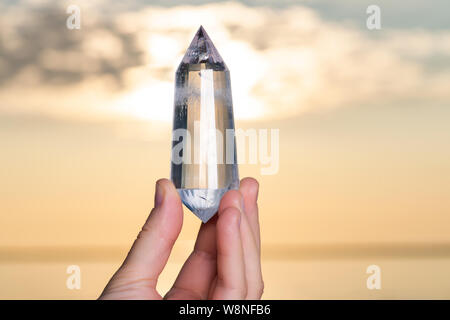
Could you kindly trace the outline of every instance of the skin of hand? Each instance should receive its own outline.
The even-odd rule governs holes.
[[[184,264],[175,282],[164,299],[260,299],[264,289],[260,258],[260,233],[257,200],[259,187],[258,182],[252,178],[241,179],[239,190],[230,190],[223,196],[217,214],[205,224],[201,225],[193,251]],[[182,228],[183,214],[181,199],[172,182],[166,179],[161,179],[156,182],[155,205],[122,265],[110,280],[99,299],[163,299],[156,289],[157,280],[166,264],[174,244]]]

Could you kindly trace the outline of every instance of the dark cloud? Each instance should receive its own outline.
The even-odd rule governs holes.
[[[46,4],[40,6],[15,8],[10,6],[0,12],[0,19],[2,27],[0,31],[0,85],[4,84],[15,76],[26,67],[31,66],[38,72],[41,79],[47,83],[64,85],[80,81],[85,77],[91,75],[111,75],[120,85],[122,71],[127,68],[143,64],[143,51],[136,44],[134,35],[122,32],[113,21],[114,16],[102,16],[92,25],[82,25],[81,30],[69,30],[66,26],[67,15],[64,7]],[[82,45],[87,36],[98,30],[106,30],[115,36],[121,44],[122,50],[120,56],[112,58],[108,57],[91,57]],[[68,67],[50,68],[43,62],[42,58],[49,50],[58,53],[65,61],[59,61]],[[15,23],[11,15],[23,15],[22,23]],[[94,64],[96,68],[89,68]]]

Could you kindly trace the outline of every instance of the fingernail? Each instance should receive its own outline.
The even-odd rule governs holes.
[[[163,186],[162,188],[158,182],[157,181],[155,188],[155,198],[154,203],[155,201],[155,207],[159,207],[162,203],[164,198],[164,193]]]

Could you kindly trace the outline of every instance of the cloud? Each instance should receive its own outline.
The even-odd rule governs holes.
[[[70,31],[65,28],[66,13],[64,5],[56,6],[45,1],[1,8],[0,18],[2,30],[0,34],[0,112],[19,112],[49,114],[53,116],[87,119],[106,119],[116,117],[134,117],[160,121],[170,121],[173,102],[173,85],[174,71],[198,26],[204,25],[231,71],[235,116],[241,119],[260,119],[293,117],[306,112],[323,111],[350,106],[392,103],[403,105],[419,100],[425,103],[448,103],[450,99],[448,63],[438,68],[431,67],[435,61],[450,61],[450,32],[445,30],[417,30],[413,29],[381,30],[374,36],[351,25],[323,20],[315,10],[299,5],[285,8],[249,7],[235,2],[173,7],[144,6],[137,10],[125,10],[112,2],[81,2],[82,30]],[[108,7],[108,11],[102,14],[102,9]]]

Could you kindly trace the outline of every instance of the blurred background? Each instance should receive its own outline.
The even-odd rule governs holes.
[[[446,0],[395,2],[385,0],[223,1],[85,1],[5,0],[0,5],[0,299],[95,299],[122,261],[153,205],[154,181],[169,176],[174,72],[198,27],[203,25],[230,69],[237,128],[280,129],[280,168],[276,175],[260,175],[262,164],[240,166],[240,175],[259,179],[263,269],[266,299],[347,299],[450,298],[450,35],[449,4]],[[191,250],[200,221],[186,209],[183,231],[157,287],[165,293]],[[81,266],[81,290],[69,290],[66,286],[67,265]],[[381,8],[381,30],[368,30],[366,8],[373,3]],[[367,290],[368,265],[380,266],[382,290]],[[66,26],[69,5],[80,7],[81,28],[70,30]]]

